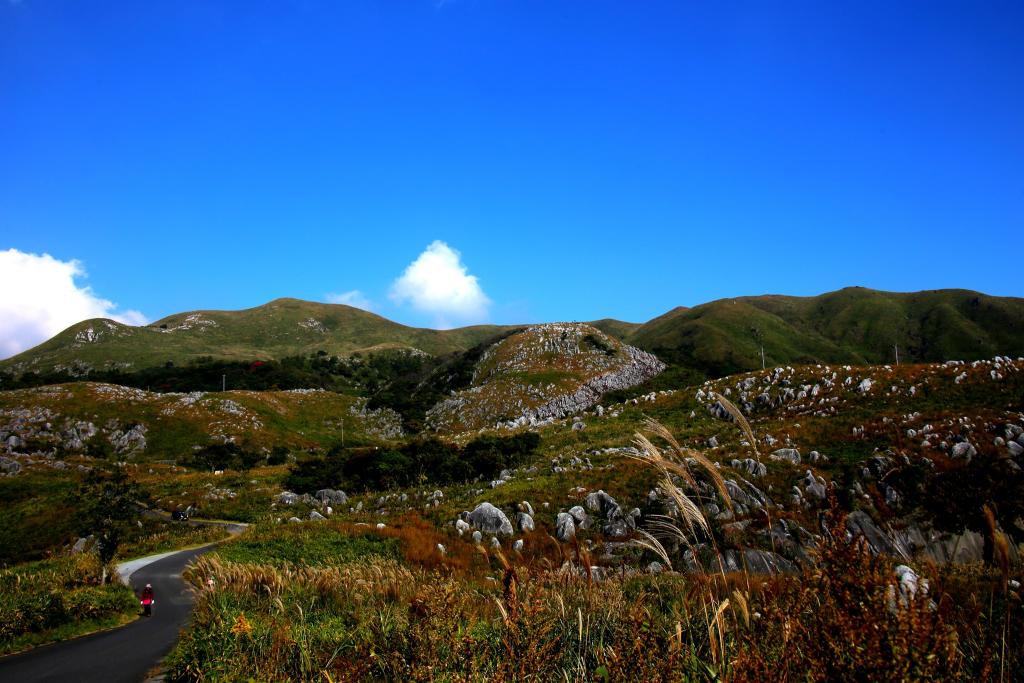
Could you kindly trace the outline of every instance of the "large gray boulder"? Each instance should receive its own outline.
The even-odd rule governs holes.
[[[969,461],[976,455],[976,450],[973,445],[966,441],[962,441],[953,445],[951,452],[952,457],[957,458],[964,458]]]
[[[20,463],[17,460],[3,456],[0,456],[0,473],[13,476],[17,474],[21,471],[22,467]]]
[[[512,535],[514,532],[513,526],[503,511],[488,502],[483,502],[474,509],[468,516],[468,522],[473,526],[483,531],[491,533],[507,535]]]
[[[872,553],[876,554],[897,555],[898,551],[891,539],[882,531],[866,513],[860,510],[856,510],[848,515],[846,521],[846,527],[851,536],[860,536],[865,540]]]
[[[320,489],[313,496],[324,505],[336,506],[348,503],[348,496],[344,491],[329,489]]]
[[[517,526],[521,532],[532,532],[535,528],[535,523],[531,515],[524,512],[517,513]]]
[[[590,527],[590,520],[583,507],[578,505],[571,508],[568,512],[573,518],[576,525],[583,529],[586,529]]]
[[[598,512],[602,515],[607,516],[620,507],[617,501],[603,490],[598,490],[587,495],[585,501],[586,508],[592,512]]]
[[[276,502],[286,505],[293,505],[300,501],[300,497],[298,494],[288,491],[284,491],[275,497]]]
[[[570,542],[575,538],[576,530],[575,520],[572,515],[565,513],[558,513],[556,520],[555,531],[555,535],[558,540],[564,542]]]
[[[793,448],[781,448],[773,452],[770,456],[772,460],[783,460],[788,461],[795,465],[801,464],[801,457],[799,451]]]

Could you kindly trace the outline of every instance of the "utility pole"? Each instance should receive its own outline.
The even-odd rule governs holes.
[[[344,449],[345,445],[344,424],[344,419],[342,416],[341,421],[341,428],[342,448]]]
[[[226,374],[222,374],[222,392],[226,392]]]
[[[899,359],[898,344],[894,344],[895,353],[896,365],[899,366]]]
[[[761,345],[760,350],[761,350],[762,366],[762,370],[766,369],[765,357],[763,345]]]

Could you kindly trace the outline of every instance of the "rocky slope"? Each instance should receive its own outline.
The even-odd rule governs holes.
[[[509,337],[488,350],[475,368],[472,386],[442,401],[427,413],[427,424],[434,431],[452,433],[486,428],[536,426],[582,411],[596,404],[606,392],[634,386],[654,377],[666,366],[653,355],[624,344],[589,325],[576,323],[553,323],[533,327]]]
[[[276,445],[291,449],[326,448],[341,442],[343,433],[349,445],[384,442],[403,436],[399,416],[388,410],[368,410],[364,399],[316,390],[265,392],[231,391],[227,392],[157,393],[114,385],[85,382],[0,392],[0,452],[12,457],[35,455],[57,459],[77,455],[91,455],[119,460],[178,459],[205,444],[233,442],[246,447],[267,452]]]

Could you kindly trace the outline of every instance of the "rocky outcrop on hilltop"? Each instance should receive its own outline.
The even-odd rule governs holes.
[[[538,424],[545,421],[550,421],[578,413],[597,404],[605,393],[617,390],[630,388],[651,379],[665,369],[665,364],[651,354],[627,345],[624,350],[630,357],[630,362],[620,368],[587,380],[581,387],[571,394],[557,396],[536,408],[527,410],[517,418],[498,425],[511,428]]]
[[[659,374],[666,366],[654,355],[624,344],[585,324],[558,323],[534,326],[507,338],[491,347],[481,358],[474,371],[472,386],[440,402],[427,413],[427,425],[436,431],[454,432],[490,428],[511,428],[542,425],[587,409],[597,404],[605,393],[638,385]]]

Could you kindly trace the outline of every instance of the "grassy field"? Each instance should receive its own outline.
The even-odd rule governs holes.
[[[379,491],[353,492],[327,521],[288,523],[290,517],[308,520],[312,505],[278,502],[288,465],[218,473],[162,463],[129,463],[123,467],[161,510],[198,506],[202,516],[253,521],[253,528],[200,561],[188,576],[200,592],[193,625],[169,660],[170,680],[936,680],[1013,680],[1023,664],[1019,566],[937,565],[921,555],[906,560],[874,555],[846,542],[842,516],[851,511],[867,513],[879,523],[920,524],[935,512],[929,485],[946,474],[1006,461],[1006,447],[997,445],[1009,424],[1021,424],[1024,371],[1008,361],[969,365],[793,366],[740,375],[675,390],[624,398],[582,414],[583,430],[564,420],[541,429],[539,450],[499,486],[483,481]],[[702,513],[706,533],[690,539],[660,553],[638,534],[612,543],[598,525],[578,529],[572,542],[555,541],[555,518],[600,489],[655,520],[648,493],[658,485],[659,473],[622,453],[652,417],[666,426],[682,445],[709,458],[711,470],[734,480],[746,476],[729,462],[755,454],[740,429],[710,412],[711,392],[727,393],[738,403],[750,402],[750,421],[766,472],[755,481],[777,503],[766,511],[724,517]],[[58,471],[41,461],[0,482],[7,538],[45,554],[42,537],[75,513],[56,504],[73,498],[73,465],[97,463],[79,455]],[[819,536],[812,559],[791,576],[688,568],[687,543],[725,553],[768,547],[767,529],[779,521]],[[508,537],[492,548],[488,533],[479,545],[456,531],[455,519],[485,501],[511,513],[525,500],[534,508],[535,531],[515,534],[526,546],[515,552]],[[146,522],[124,550],[136,554],[204,540],[187,527]],[[809,470],[831,484],[831,497],[817,504],[791,503],[788,496]],[[928,584],[928,593],[895,602],[895,565],[908,562]],[[709,473],[695,473],[696,488],[676,482],[700,503],[728,507]],[[941,505],[968,512],[973,500],[994,501],[1003,482],[986,480],[989,492],[955,492]],[[860,478],[864,464],[877,457],[890,458],[885,478]],[[940,442],[974,444],[974,461],[957,460]],[[805,459],[799,466],[768,456],[783,445],[799,449]],[[885,494],[889,483],[901,488],[899,505]],[[652,560],[681,573],[645,571]],[[862,485],[861,493],[840,499],[853,480]],[[919,483],[904,474],[932,466]],[[74,539],[67,530],[56,546]],[[826,457],[810,462],[811,450]]]
[[[587,561],[586,551],[541,543],[529,555],[482,549],[445,555],[423,551],[440,539],[432,526],[398,521],[380,532],[333,522],[262,527],[203,558],[186,574],[200,592],[193,624],[168,660],[168,680],[426,680],[618,680],[641,681],[718,680],[877,680],[881,681],[994,680],[1024,664],[1021,641],[999,637],[1023,628],[1017,593],[1004,590],[1005,578],[979,569],[933,568],[931,593],[894,608],[890,594],[892,563],[840,542],[824,547],[820,568],[800,578],[713,574],[612,575],[598,582],[578,573],[578,563]]]

